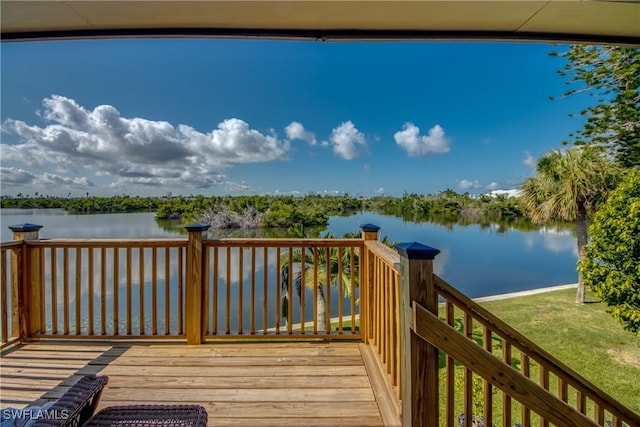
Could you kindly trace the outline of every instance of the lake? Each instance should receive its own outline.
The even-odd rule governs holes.
[[[442,252],[436,258],[434,267],[437,274],[470,297],[479,297],[559,285],[577,282],[576,262],[577,252],[574,233],[571,228],[558,226],[541,227],[531,231],[521,231],[504,224],[478,225],[445,225],[429,222],[408,222],[396,217],[370,213],[360,213],[347,217],[331,217],[326,230],[339,237],[345,233],[359,231],[359,225],[371,223],[381,227],[380,239],[387,235],[390,241],[399,242],[416,241],[438,249]],[[72,215],[60,209],[0,209],[1,241],[11,240],[12,234],[7,226],[24,223],[36,223],[44,226],[40,233],[42,238],[139,238],[186,237],[179,224],[163,221],[156,221],[153,213]],[[223,233],[213,231],[209,237],[220,237]]]

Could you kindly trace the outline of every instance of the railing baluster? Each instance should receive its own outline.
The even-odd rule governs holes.
[[[343,259],[343,247],[337,248],[338,254],[337,253],[338,271],[338,275],[337,279],[338,283],[338,311],[339,315],[338,324],[338,333],[341,334],[343,333],[343,319],[344,313],[343,309],[344,291],[343,286],[344,288],[343,277],[344,271],[342,259]]]
[[[69,332],[69,251],[66,246],[63,251],[63,334],[68,336]]]
[[[388,269],[386,265],[383,265],[382,271],[381,294],[381,322],[382,326],[381,331],[381,336],[380,349],[382,356],[382,362],[386,364],[387,362],[387,341],[388,337],[387,324],[387,309],[388,305],[387,294],[387,287]]]
[[[486,426],[493,426],[493,386],[487,381],[483,381],[484,383],[483,388],[484,400],[483,404],[484,408],[484,421]],[[492,331],[488,327],[484,326],[483,329],[483,339],[484,349],[492,354]]]
[[[164,287],[165,293],[164,297],[165,301],[165,335],[170,335],[170,286],[171,282],[170,269],[170,248],[166,247],[165,250],[165,257],[164,261],[165,267],[164,279],[165,285]]]
[[[225,332],[228,336],[230,333],[230,316],[231,302],[230,298],[231,284],[231,247],[227,245],[226,252],[226,275],[225,282],[226,286],[225,303]]]
[[[301,334],[305,334],[305,311],[306,309],[305,304],[306,282],[305,258],[306,254],[306,248],[303,246],[301,249],[301,255],[300,272],[301,276],[300,293],[300,314]]]
[[[133,285],[132,272],[132,248],[127,246],[126,251],[126,305],[126,335],[132,335],[132,289]]]
[[[351,290],[350,294],[351,310],[351,331],[354,335],[356,331],[356,318],[355,314],[356,310],[355,305],[356,300],[355,295],[356,295],[355,284],[355,250],[353,246],[350,249],[350,278],[349,276]]]
[[[603,425],[604,423],[604,411],[603,407],[594,402],[594,415],[596,419],[596,421],[599,425]]]
[[[580,412],[584,414],[586,414],[586,396],[578,390],[576,390],[576,409]]]
[[[75,334],[80,336],[81,330],[81,284],[82,252],[81,248],[77,247],[75,249],[75,308]]]
[[[393,344],[392,321],[393,315],[392,311],[394,307],[391,297],[392,293],[390,288],[391,274],[391,270],[388,266],[386,269],[385,286],[385,338],[385,354],[386,352],[385,360],[387,364],[386,369],[387,374],[390,374],[392,361],[391,358],[391,349]]]
[[[326,262],[325,280],[326,288],[326,311],[325,315],[326,319],[326,332],[328,335],[331,334],[331,287],[330,264],[330,248],[326,246],[325,250]]]
[[[313,313],[314,313],[313,317],[314,327],[313,325],[314,334],[318,334],[318,301],[319,295],[318,285],[319,287],[318,278],[318,248],[313,247],[313,277],[314,285],[313,289],[314,299]]]
[[[39,280],[38,287],[39,285],[40,313],[39,312],[40,319],[39,323],[40,325],[40,334],[45,333],[46,327],[46,317],[45,284],[45,248],[39,248]],[[92,268],[88,271],[92,274]],[[88,295],[92,296],[92,292]]]
[[[530,364],[529,357],[523,352],[520,353],[521,372],[525,377],[530,378]],[[531,412],[524,402],[521,406],[522,427],[530,427],[531,423]]]
[[[377,349],[377,353],[382,356],[382,344],[383,322],[383,317],[382,313],[383,305],[383,297],[382,299],[384,284],[384,274],[383,265],[382,261],[378,259],[376,265],[377,263],[376,274],[377,279],[376,282],[377,283],[376,290],[376,337],[375,342]]]
[[[263,334],[267,335],[268,323],[268,275],[269,271],[268,264],[268,248],[264,246],[263,251],[263,311],[262,316]]]
[[[214,246],[213,263],[213,268],[212,272],[213,278],[212,277],[213,282],[212,299],[213,299],[212,318],[212,334],[217,335],[218,333],[218,301],[219,269],[219,250],[218,246]]]
[[[256,251],[254,245],[251,248],[251,278],[250,301],[250,334],[255,336],[255,289],[256,267]]]
[[[389,295],[391,302],[390,306],[391,314],[391,321],[389,327],[390,336],[391,334],[389,345],[391,353],[391,362],[389,363],[391,370],[391,384],[395,386],[398,385],[397,377],[399,355],[398,348],[398,327],[400,324],[400,300],[397,289],[393,282],[393,271],[389,268]]]
[[[471,427],[472,425],[474,409],[473,408],[473,373],[470,369],[466,368],[464,370],[464,403],[465,425],[467,427]],[[473,319],[465,311],[463,319],[463,331],[468,340],[473,340]]]
[[[145,261],[144,263],[145,255],[144,257],[145,248],[141,247],[139,250],[139,320],[139,331],[140,335],[145,335]]]
[[[287,325],[287,330],[288,334],[292,334],[293,320],[293,248],[289,246],[288,253],[288,277],[287,296],[288,300]]]
[[[94,335],[94,248],[90,247],[88,250],[88,316],[88,335]],[[41,260],[41,265],[44,266],[44,260],[45,259]],[[41,283],[44,287],[44,276]],[[45,324],[43,318],[42,323],[43,326]],[[44,247],[42,253],[44,256]],[[44,271],[44,268],[41,270]]]
[[[177,320],[178,324],[177,326],[179,335],[183,335],[184,333],[184,294],[185,293],[183,276],[184,276],[184,256],[185,248],[177,248],[177,263],[178,267],[177,278]],[[207,281],[209,276],[205,275],[203,280]],[[203,310],[203,316],[206,316],[207,310]],[[209,286],[204,286],[207,291]],[[208,263],[204,264],[208,266]]]
[[[448,427],[453,427],[456,423],[455,402],[455,359],[447,354],[446,361],[446,390],[445,394],[446,416],[446,422]],[[455,315],[454,306],[448,299],[445,303],[446,315],[446,321],[449,326],[454,327],[455,321]]]
[[[508,394],[503,392],[503,411],[502,409],[503,417],[503,421],[502,425],[507,426],[512,426],[512,417],[511,398]],[[511,366],[511,358],[512,352],[510,343],[504,340],[503,339],[502,346],[502,359],[507,365]]]
[[[115,247],[113,251],[113,335],[119,335],[119,248]]]
[[[157,248],[153,246],[152,251],[152,293],[151,297],[152,319],[152,335],[155,336],[158,334],[158,320],[157,311],[158,297],[157,292],[158,294],[157,265]]]
[[[548,391],[549,389],[549,371],[544,365],[540,364],[539,370],[540,380],[540,384],[542,388]],[[543,427],[549,427],[549,422],[543,417],[541,417],[540,426]]]
[[[566,382],[560,377],[558,377],[558,383],[559,397],[562,401],[567,402],[568,400],[568,386]]]
[[[58,317],[57,288],[57,251],[55,247],[51,248],[50,263],[51,285],[51,307],[52,329],[52,334],[58,334]]]
[[[276,335],[280,335],[280,321],[281,323],[280,309],[279,305],[281,300],[281,292],[280,294],[281,286],[281,248],[277,246],[276,253],[276,281],[275,286],[276,296],[274,304],[275,306],[275,329]]]
[[[243,293],[244,279],[243,275],[244,261],[243,259],[244,255],[244,247],[237,247],[238,251],[238,310],[237,321],[238,325],[237,329],[239,335],[243,333]]]
[[[107,250],[104,246],[101,250],[101,268],[100,266],[101,274],[101,283],[100,302],[101,330],[101,335],[106,335],[106,288],[107,284],[106,273],[106,252]],[[52,259],[56,259],[53,253],[52,255]],[[55,251],[55,248],[52,249]],[[56,276],[52,276],[52,278]]]

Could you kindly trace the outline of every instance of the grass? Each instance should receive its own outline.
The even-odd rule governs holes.
[[[629,332],[623,330],[606,311],[606,307],[592,298],[585,305],[575,304],[575,290],[569,289],[509,299],[499,300],[482,303],[484,307],[496,315],[578,373],[635,412],[640,414],[640,338]]]

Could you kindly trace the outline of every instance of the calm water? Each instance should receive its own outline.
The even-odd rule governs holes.
[[[338,236],[348,232],[358,231],[360,224],[372,223],[381,227],[380,237],[388,236],[391,241],[400,242],[416,241],[436,248],[441,251],[435,262],[436,273],[471,297],[478,297],[577,282],[576,264],[577,254],[575,239],[570,229],[551,227],[525,232],[493,225],[488,227],[476,225],[462,226],[456,225],[447,227],[432,223],[410,223],[394,217],[370,213],[362,213],[348,217],[332,217],[326,230]],[[2,209],[0,213],[2,241],[12,240],[9,224],[36,223],[44,226],[40,234],[42,238],[64,237],[85,238],[131,238],[186,237],[178,225],[165,222],[160,223],[155,220],[153,213],[71,215],[60,209],[35,210]]]

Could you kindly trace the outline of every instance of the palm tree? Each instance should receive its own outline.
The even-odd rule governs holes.
[[[537,177],[527,178],[522,187],[522,199],[525,209],[534,223],[543,223],[554,220],[574,221],[576,226],[577,245],[579,260],[583,259],[585,246],[588,242],[587,222],[597,207],[605,198],[608,192],[616,186],[620,176],[620,170],[613,160],[595,149],[588,147],[575,147],[565,151],[555,150],[543,155],[538,161],[536,167]],[[583,279],[579,274],[579,280],[576,298],[576,303],[585,303]]]
[[[289,283],[293,284],[300,300],[304,287],[317,291],[316,306],[318,330],[327,331],[326,316],[326,300],[325,289],[327,289],[327,279],[330,286],[336,287],[341,283],[345,297],[351,297],[354,287],[358,286],[358,277],[359,255],[357,251],[353,251],[353,263],[355,270],[351,275],[352,255],[348,248],[341,249],[337,248],[307,248],[303,250],[296,247],[290,256],[288,252],[281,254],[281,269],[282,309],[282,318],[288,318],[288,306],[290,302],[288,299]],[[290,259],[292,264],[293,278],[289,280],[289,267]],[[336,237],[331,233],[326,233],[323,238],[328,239]],[[304,261],[304,271],[301,269]],[[296,265],[301,267],[293,269]]]

